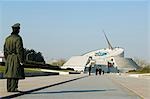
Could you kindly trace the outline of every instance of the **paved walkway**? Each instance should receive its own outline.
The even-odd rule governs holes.
[[[24,80],[19,80],[19,87],[18,89],[22,91],[27,92],[38,90],[41,88],[45,88],[50,86],[54,86],[56,83],[56,85],[60,83],[60,84],[63,83],[78,79],[83,78],[81,77],[85,77],[88,75],[76,75],[72,74],[74,75],[63,75],[51,76],[47,76],[31,77],[26,77],[26,79]],[[0,98],[3,97],[11,96],[13,97],[17,95],[15,94],[21,94],[18,92],[7,92],[6,85],[6,79],[1,79],[0,82]]]
[[[0,80],[0,96],[3,97],[8,98],[8,96],[12,98],[15,97],[15,99],[29,99],[27,98],[39,99],[43,98],[44,99],[91,99],[149,99],[150,97],[148,96],[149,88],[148,84],[150,79],[144,79],[143,81],[141,77],[140,79],[121,75],[122,76],[110,74],[106,75],[98,76],[93,75],[91,76],[80,74],[76,74],[78,75],[72,74],[74,75],[66,75],[52,76],[36,77],[26,78],[25,80],[21,80],[19,83],[19,89],[25,92],[17,93],[10,93],[6,92],[6,80]],[[141,93],[137,92],[137,89],[141,91]],[[133,83],[135,82],[140,82],[138,83]],[[136,89],[133,88],[137,87],[136,88]]]
[[[123,86],[133,92],[139,95],[145,99],[150,99],[150,93],[149,95],[150,91],[150,74],[120,74],[122,75],[110,74],[112,75],[107,76],[114,81],[114,82],[119,84]]]

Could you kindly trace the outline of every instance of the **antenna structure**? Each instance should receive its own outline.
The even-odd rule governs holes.
[[[106,35],[105,31],[103,30],[104,35],[108,44],[108,48],[112,50],[113,50],[113,48]]]

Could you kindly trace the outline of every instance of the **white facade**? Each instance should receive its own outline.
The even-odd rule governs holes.
[[[107,62],[112,59],[112,58],[117,56],[118,57],[124,57],[124,49],[122,48],[115,48],[113,49],[106,48],[102,49],[94,51],[89,52],[83,55],[84,56],[88,57],[92,57],[92,59],[96,61],[96,64],[107,65]]]
[[[0,52],[0,62],[4,62],[5,61],[3,52],[1,50]]]
[[[76,71],[84,71],[85,66],[86,66],[89,59],[89,57],[83,56],[74,56],[70,58],[62,67],[62,68],[67,69],[68,68],[72,68]]]

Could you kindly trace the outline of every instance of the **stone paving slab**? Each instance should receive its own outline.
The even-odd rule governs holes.
[[[108,77],[117,83],[121,85],[135,93],[139,95],[144,99],[150,99],[150,93],[149,95],[150,91],[150,76],[142,76],[143,74],[142,75],[138,74],[134,74],[135,75],[133,76],[132,76],[133,74],[121,74],[122,75],[110,74],[112,75],[108,75]]]

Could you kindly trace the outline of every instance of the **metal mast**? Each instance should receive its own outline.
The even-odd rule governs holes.
[[[107,41],[108,45],[108,48],[112,50],[113,50],[113,48],[106,35],[103,29],[103,32]]]

